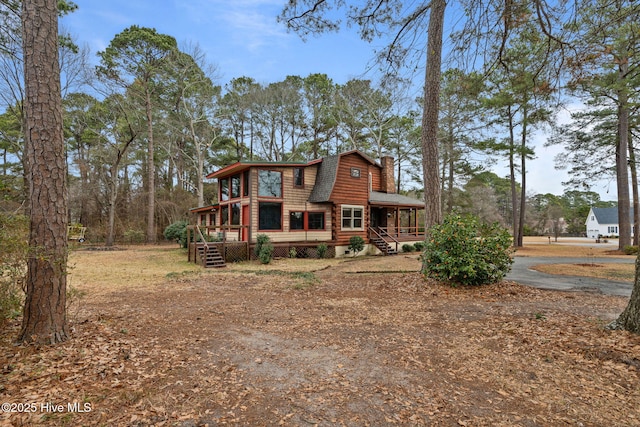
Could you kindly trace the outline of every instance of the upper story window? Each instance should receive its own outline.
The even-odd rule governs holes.
[[[282,173],[278,171],[264,170],[260,170],[258,173],[258,197],[267,197],[282,198]]]
[[[229,199],[229,179],[227,178],[223,178],[219,180],[219,200],[222,201],[228,201]]]
[[[350,169],[350,173],[351,177],[356,178],[360,178],[361,174],[361,170],[359,168],[353,167]]]
[[[231,177],[231,198],[239,198],[240,196],[241,188],[240,190],[241,184],[240,176],[239,174]]]
[[[243,172],[243,196],[245,197],[249,196],[250,180],[250,174],[249,170],[247,170]]]
[[[300,188],[304,187],[304,168],[299,167],[297,167],[293,169],[293,181],[294,187]]]

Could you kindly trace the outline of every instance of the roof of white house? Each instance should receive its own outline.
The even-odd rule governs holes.
[[[618,224],[618,208],[616,207],[600,208],[596,207],[592,207],[591,209],[596,218],[597,222],[600,224]],[[630,216],[631,222],[633,217],[633,208],[630,208]]]

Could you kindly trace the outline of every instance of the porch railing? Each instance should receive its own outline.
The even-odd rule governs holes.
[[[248,229],[248,226],[217,226],[189,225],[187,228],[188,258],[189,262],[197,260],[197,246],[204,246],[206,255],[211,245],[216,245],[224,258],[226,259],[228,254],[227,247],[232,246],[234,247],[240,245],[248,251],[249,242],[243,240],[243,229]],[[235,259],[239,257],[232,254],[231,258]]]
[[[417,240],[421,240],[425,238],[425,234],[424,227],[410,226],[404,227],[377,227],[377,229],[382,236],[388,236],[401,241]]]

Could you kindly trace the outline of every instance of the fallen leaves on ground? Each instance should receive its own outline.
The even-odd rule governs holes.
[[[0,423],[8,425],[108,425],[139,426],[254,425],[458,425],[463,426],[640,425],[640,337],[621,331],[611,331],[604,328],[626,306],[626,299],[590,293],[569,293],[532,289],[509,282],[474,288],[456,288],[425,281],[419,273],[357,273],[356,263],[346,263],[315,272],[317,280],[302,287],[297,276],[226,272],[173,280],[154,287],[116,291],[94,298],[88,293],[72,322],[72,339],[55,347],[16,346],[11,342],[20,324],[7,324],[0,348],[1,381],[0,398],[22,411],[0,413]],[[37,404],[36,410],[26,412],[24,404]]]

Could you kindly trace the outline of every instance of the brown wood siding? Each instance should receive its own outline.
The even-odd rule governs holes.
[[[380,167],[376,165],[373,165],[369,164],[369,173],[371,174],[372,184],[372,190],[375,191],[384,191],[382,190],[381,173],[382,171]]]
[[[331,194],[330,200],[334,203],[335,207],[332,224],[333,237],[338,245],[347,244],[351,236],[358,235],[367,241],[367,231],[369,223],[369,210],[368,206],[369,190],[369,171],[372,175],[372,184],[377,183],[378,188],[380,184],[380,168],[372,165],[356,153],[341,156],[337,174],[336,181]],[[364,210],[364,219],[363,230],[342,230],[342,205],[358,206],[362,206]],[[360,169],[360,178],[355,178],[351,176],[351,168],[356,168]]]
[[[304,175],[304,188],[294,187],[294,167],[257,167],[251,169],[251,202],[250,215],[252,232],[250,237],[251,242],[255,242],[258,234],[267,234],[273,243],[287,242],[314,241],[331,241],[331,209],[329,204],[317,204],[307,202],[316,180],[318,165],[313,165],[305,168]],[[289,232],[289,215],[290,211],[304,211],[325,212],[325,230],[301,231]],[[259,201],[270,201],[282,203],[282,231],[259,231]],[[282,198],[264,198],[258,197],[258,182],[257,177],[258,171],[263,169],[282,172]]]

